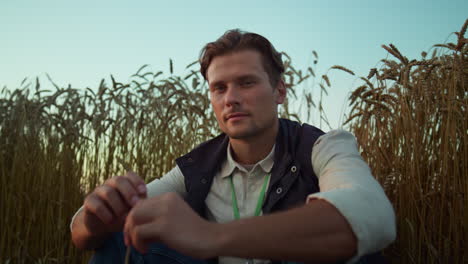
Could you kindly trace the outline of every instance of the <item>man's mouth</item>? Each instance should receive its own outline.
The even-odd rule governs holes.
[[[230,120],[233,121],[242,119],[248,116],[248,114],[239,112],[235,112],[235,113],[228,114],[226,117],[226,121]]]

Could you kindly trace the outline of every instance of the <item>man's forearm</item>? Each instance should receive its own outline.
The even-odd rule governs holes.
[[[216,227],[219,238],[218,248],[214,249],[216,256],[230,256],[251,258],[285,260],[310,262],[334,262],[349,259],[357,253],[357,240],[349,224],[334,206],[323,200],[313,200],[306,205],[284,212],[259,217],[255,217],[218,225]]]

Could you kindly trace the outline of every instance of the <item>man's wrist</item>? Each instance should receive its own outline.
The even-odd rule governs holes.
[[[85,210],[81,210],[73,220],[71,227],[72,240],[76,247],[83,250],[92,250],[100,246],[104,240],[109,234],[105,226],[99,229],[98,227],[94,228],[98,231],[94,231],[86,224],[85,217]]]
[[[218,223],[210,222],[209,232],[208,239],[209,249],[207,253],[207,258],[210,258],[220,256],[227,254],[225,249],[228,247],[231,236],[229,229],[227,224]]]

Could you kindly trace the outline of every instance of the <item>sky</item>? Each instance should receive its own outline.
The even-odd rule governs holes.
[[[45,85],[47,72],[60,87],[70,84],[75,88],[97,87],[102,78],[109,80],[110,73],[120,82],[124,82],[144,64],[149,64],[151,70],[168,72],[169,59],[173,59],[175,74],[185,74],[185,66],[198,59],[201,48],[208,42],[214,41],[228,29],[236,28],[261,34],[269,39],[277,50],[286,52],[292,59],[292,64],[299,69],[305,69],[313,63],[312,50],[316,51],[320,58],[315,67],[317,74],[324,74],[332,65],[342,65],[354,71],[357,76],[366,76],[371,68],[388,55],[381,45],[393,43],[408,59],[420,58],[421,52],[429,50],[432,45],[454,40],[455,36],[451,33],[459,30],[468,16],[468,1],[457,0],[447,1],[415,1],[405,0],[383,1],[340,1],[336,0],[320,1],[310,0],[270,1],[223,1],[201,0],[195,1],[123,0],[84,0],[78,1],[56,0],[0,0],[0,88],[6,87],[11,90],[19,87],[22,79],[39,77]],[[338,128],[343,120],[348,93],[360,84],[357,78],[334,70],[328,74],[332,84],[329,95],[325,100],[325,109],[332,128]]]

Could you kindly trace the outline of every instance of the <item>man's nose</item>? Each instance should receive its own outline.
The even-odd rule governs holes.
[[[227,89],[225,95],[225,104],[228,106],[239,104],[240,104],[241,100],[241,95],[240,95],[238,87],[237,87],[234,85],[227,87]]]

